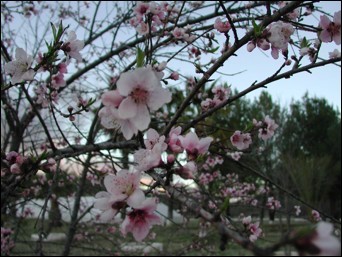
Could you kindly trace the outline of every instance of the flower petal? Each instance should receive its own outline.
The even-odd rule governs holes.
[[[151,120],[149,112],[146,105],[142,104],[139,104],[137,108],[137,113],[136,115],[131,121],[137,129],[141,131],[147,129],[149,125]]]
[[[112,219],[113,219],[116,214],[117,214],[118,210],[110,208],[111,209],[109,209],[105,211],[101,214],[100,215],[100,220],[105,221],[103,222],[108,222]]]
[[[150,91],[150,96],[147,104],[150,109],[150,110],[154,111],[159,109],[161,107],[166,103],[168,103],[171,101],[171,97],[172,95],[170,91],[161,87],[156,87],[151,93]]]
[[[142,190],[138,189],[136,189],[129,197],[127,200],[127,204],[132,207],[134,208],[139,206],[144,200],[145,199],[145,195]]]
[[[139,110],[138,111],[138,106],[131,97],[126,97],[121,103],[118,109],[120,118],[125,119],[127,119],[132,118],[136,116]]]
[[[128,140],[132,138],[132,137],[138,133],[138,130],[131,121],[132,120],[120,120],[119,122],[121,127],[121,131],[126,140]]]
[[[26,51],[22,48],[17,48],[16,51],[16,55],[15,53],[16,59],[16,61],[18,61],[22,63],[25,63],[27,60],[27,55]]]
[[[123,99],[123,97],[119,94],[118,90],[113,90],[106,92],[103,94],[102,94],[101,98],[103,105],[108,106],[112,106],[116,108],[119,106]]]

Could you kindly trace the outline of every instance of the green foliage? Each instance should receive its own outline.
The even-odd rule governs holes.
[[[138,46],[137,49],[137,53],[136,64],[137,68],[142,67],[143,67],[144,63],[145,54],[144,51],[142,51]]]
[[[277,143],[281,155],[279,169],[289,175],[292,183],[295,187],[294,189],[302,198],[336,217],[340,217],[341,213],[341,156],[341,126],[340,113],[327,103],[327,99],[309,98],[306,93],[301,100],[292,103],[289,110],[286,114],[286,120],[282,126],[282,130],[278,138]]]

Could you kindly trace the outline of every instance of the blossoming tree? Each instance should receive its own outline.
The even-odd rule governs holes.
[[[131,234],[136,241],[147,240],[154,225],[162,225],[162,218],[155,212],[161,194],[171,197],[196,217],[215,226],[221,241],[222,250],[229,239],[256,254],[270,255],[284,245],[293,245],[300,253],[340,255],[340,242],[333,234],[333,224],[340,225],[340,221],[322,210],[318,210],[243,162],[242,156],[261,153],[259,146],[272,140],[280,125],[268,113],[260,120],[249,120],[249,127],[221,127],[206,124],[206,118],[218,115],[248,93],[267,86],[280,79],[289,79],[299,73],[310,72],[323,66],[336,64],[341,61],[339,49],[333,49],[341,43],[341,10],[329,15],[317,7],[315,1],[269,2],[220,1],[138,2],[4,2],[0,3],[2,9],[1,70],[1,178],[2,242],[1,253],[8,254],[14,249],[20,228],[11,225],[11,214],[16,216],[22,204],[37,197],[46,182],[49,186],[44,193],[45,204],[41,208],[36,254],[44,254],[43,242],[45,235],[44,222],[48,200],[57,200],[65,182],[75,184],[75,190],[70,193],[75,201],[70,207],[71,217],[63,247],[63,255],[69,255],[73,243],[77,238],[81,217],[95,208],[98,212],[93,221],[111,224],[121,215],[117,232],[126,238]],[[292,232],[271,246],[261,247],[255,243],[264,235],[260,222],[249,214],[241,215],[238,222],[233,221],[228,211],[230,203],[236,198],[247,205],[280,211],[283,205],[265,184],[265,180],[281,193],[291,197],[313,212],[308,215],[316,221],[329,219],[331,223],[322,221],[316,226]],[[252,55],[256,48],[272,56],[267,61],[279,66],[275,72],[263,70],[264,80],[247,85],[243,91],[233,93],[228,83],[221,83],[215,76],[224,64],[236,62],[240,50]],[[94,204],[85,210],[81,208],[81,198],[87,193],[85,189],[87,181],[104,186],[94,196]],[[227,170],[227,163],[237,163],[256,178],[254,183],[240,180],[239,175]],[[329,56],[322,56],[320,49],[325,43],[333,47]],[[321,18],[316,24],[308,23],[307,18],[315,14]],[[256,199],[262,194],[267,196],[267,202],[263,205]],[[301,214],[300,205],[294,205],[292,215]],[[149,182],[142,187],[142,177],[149,177]],[[218,136],[217,131],[224,132],[226,137]],[[181,178],[188,183],[176,183]],[[199,237],[205,237],[203,230]]]

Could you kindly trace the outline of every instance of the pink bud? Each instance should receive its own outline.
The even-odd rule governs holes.
[[[21,172],[21,170],[19,164],[15,163],[11,165],[10,168],[11,173],[16,174],[20,174]]]
[[[171,154],[167,156],[167,163],[169,164],[173,164],[175,160],[175,156],[172,154]]]
[[[255,48],[256,46],[254,42],[253,41],[249,41],[251,42],[248,42],[247,46],[247,50],[248,52],[252,52]]]
[[[170,78],[174,80],[178,80],[179,78],[179,73],[177,72],[172,72],[170,76]]]

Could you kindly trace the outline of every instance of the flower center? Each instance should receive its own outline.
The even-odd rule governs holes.
[[[333,22],[331,22],[328,27],[327,29],[328,31],[331,35],[331,36],[335,36],[334,35],[339,33],[341,26],[337,24],[336,24]]]
[[[136,88],[132,91],[130,95],[136,103],[143,103],[143,104],[147,102],[148,96],[148,91],[145,90],[140,88],[141,87],[138,87]]]
[[[132,212],[128,214],[129,217],[131,221],[134,221],[136,223],[144,223],[145,221],[145,216],[148,214],[143,210],[133,210]]]
[[[122,201],[117,201],[119,202],[114,202],[111,207],[112,207],[112,209],[116,210],[120,210],[122,208],[126,206],[126,202]]]

